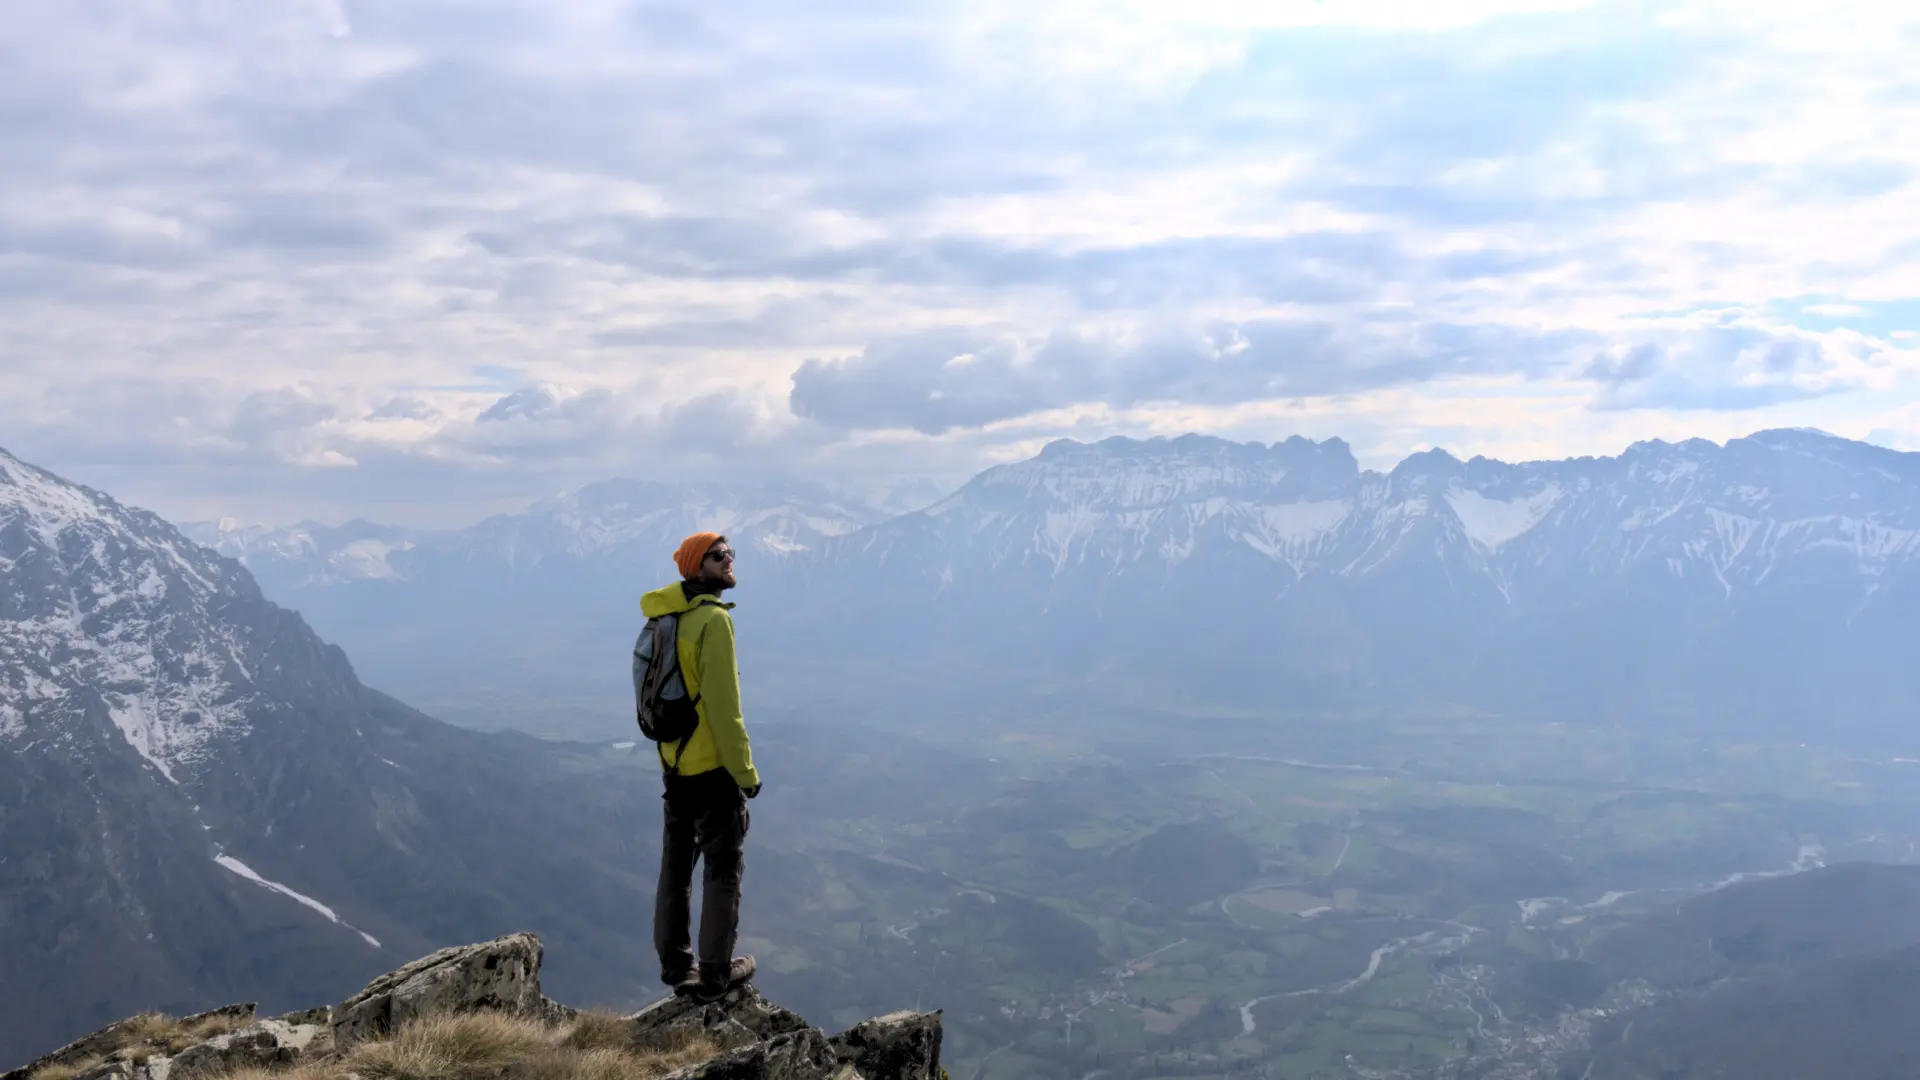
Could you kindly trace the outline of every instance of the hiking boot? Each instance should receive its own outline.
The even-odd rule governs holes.
[[[750,954],[734,957],[725,972],[706,968],[703,964],[700,974],[689,995],[702,1004],[716,1002],[734,987],[750,982],[756,972],[756,962]]]
[[[698,974],[693,968],[678,972],[662,971],[660,980],[672,989],[674,996],[684,996],[692,992],[693,988],[698,985]]]

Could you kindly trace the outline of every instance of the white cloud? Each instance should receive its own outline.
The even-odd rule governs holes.
[[[689,439],[702,466],[951,476],[1058,434],[1201,427],[1273,438],[1285,422],[1384,454],[1445,434],[1466,451],[1604,449],[1646,434],[1724,434],[1775,421],[1856,433],[1912,431],[1920,286],[1920,111],[1917,15],[1896,5],[1684,4],[1658,10],[1586,3],[1028,2],[905,8],[860,0],[821,5],[403,0],[378,5],[157,3],[115,8],[24,0],[0,34],[0,442],[162,503],[301,498],[401,517],[413,497],[455,516],[558,478],[647,469]],[[1202,367],[1186,351],[1145,346],[1212,327],[1291,327],[1279,346]],[[985,342],[936,374],[899,341]]]

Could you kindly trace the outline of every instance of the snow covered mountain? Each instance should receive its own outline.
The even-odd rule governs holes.
[[[601,567],[630,560],[666,564],[661,545],[669,552],[689,532],[705,528],[729,534],[743,551],[758,559],[779,560],[816,549],[828,541],[890,516],[815,485],[797,483],[728,488],[616,479],[591,484],[538,503],[524,513],[496,516],[461,530],[412,530],[355,520],[337,528],[308,522],[284,528],[239,524],[231,519],[182,525],[188,537],[247,564],[261,579],[295,590],[371,581],[421,581],[482,568],[514,573],[574,566]]]
[[[1292,439],[1266,447],[1201,437],[1052,444],[1034,459],[986,471],[948,499],[830,546],[816,567],[817,612],[851,580],[883,581],[841,631],[858,638],[861,626],[914,624],[947,651],[1000,641],[979,659],[1103,672],[1191,699],[1268,705],[1453,704],[1620,716],[1651,711],[1714,723],[1846,723],[1901,715],[1920,700],[1920,458],[1809,431],[1768,431],[1726,444],[1642,442],[1617,457],[1516,464],[1423,452],[1384,474],[1360,470],[1345,444]]]
[[[1729,442],[1639,443],[1618,456],[1511,464],[1430,450],[1384,473],[1362,470],[1341,440],[1241,444],[1208,437],[1051,444],[1032,459],[991,469],[925,510],[871,523],[832,503],[781,502],[780,531],[763,533],[727,506],[776,504],[717,497],[702,508],[695,490],[637,488],[489,522],[385,559],[395,572],[346,582],[315,572],[269,589],[376,666],[374,681],[453,715],[481,699],[499,720],[536,725],[570,710],[587,724],[621,712],[627,692],[619,656],[635,630],[634,597],[670,574],[665,555],[692,528],[726,524],[743,547],[740,628],[770,692],[798,697],[883,674],[906,685],[954,682],[1017,696],[1042,686],[1087,685],[1167,699],[1274,709],[1452,705],[1615,720],[1657,716],[1707,726],[1884,725],[1920,703],[1920,604],[1920,458],[1810,431],[1769,431]],[[354,526],[320,548],[346,561],[353,544],[409,542],[374,526]],[[277,558],[230,547],[263,571]]]
[[[1344,442],[1293,439],[1267,447],[1192,436],[1169,440],[1052,443],[1035,459],[987,471],[945,501],[885,525],[858,543],[917,559],[941,579],[967,568],[1034,572],[1049,581],[1157,574],[1228,552],[1270,564],[1282,592],[1314,574],[1354,579],[1376,575],[1400,559],[1458,561],[1471,572],[1455,584],[1466,593],[1485,588],[1512,605],[1512,588],[1537,588],[1562,565],[1596,575],[1629,573],[1652,558],[1677,581],[1706,579],[1724,599],[1763,582],[1786,562],[1815,552],[1845,557],[1866,594],[1890,568],[1920,561],[1920,457],[1805,431],[1769,431],[1721,447],[1706,441],[1638,443],[1619,457],[1511,465],[1479,457],[1464,464],[1440,449],[1408,458],[1388,474],[1361,471]]]
[[[342,994],[430,946],[532,926],[640,971],[647,962],[629,928],[605,917],[647,891],[644,879],[626,877],[630,822],[652,793],[587,793],[531,740],[481,735],[443,725],[361,685],[340,650],[324,643],[293,613],[267,602],[242,566],[191,542],[160,519],[0,453],[0,930],[0,1058],[17,1057],[133,1010],[263,996],[268,1005]]]

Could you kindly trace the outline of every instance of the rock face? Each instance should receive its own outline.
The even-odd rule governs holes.
[[[252,1003],[187,1017],[179,1026],[219,1018],[247,1025],[164,1056],[131,1044],[142,1017],[121,1021],[1,1076],[0,1080],[23,1080],[46,1066],[82,1067],[75,1080],[204,1080],[246,1067],[281,1069],[300,1062],[333,1060],[364,1041],[385,1037],[411,1020],[479,1010],[499,1010],[561,1024],[576,1017],[577,1011],[544,998],[540,989],[542,942],[532,933],[518,933],[485,942],[441,950],[378,978],[341,1004],[255,1021]],[[940,1080],[941,1013],[900,1012],[869,1020],[831,1038],[793,1012],[764,999],[752,985],[742,985],[711,1004],[669,997],[625,1018],[635,1049],[681,1045],[697,1035],[717,1043],[721,1052],[711,1060],[670,1074],[670,1080]]]
[[[156,1059],[148,1062],[144,1069],[148,1080],[190,1080],[205,1075],[214,1075],[245,1067],[268,1068],[290,1064],[303,1054],[323,1029],[318,1024],[292,1024],[276,1019],[268,1019],[186,1049],[170,1059]]]
[[[939,1012],[925,1013],[902,1011],[863,1022],[830,1040],[837,1062],[853,1067],[863,1077],[887,1077],[902,1080],[939,1080],[939,1063],[943,1032]]]
[[[331,1025],[335,1050],[344,1051],[366,1039],[386,1035],[408,1020],[429,1014],[495,1009],[525,1014],[541,1012],[543,1000],[538,977],[544,953],[539,939],[530,933],[518,933],[483,943],[441,950],[380,977],[333,1009]]]
[[[809,1025],[799,1015],[767,1001],[750,984],[732,989],[718,1002],[703,1005],[689,998],[672,997],[661,1000],[634,1015],[635,1041],[643,1045],[670,1043],[690,1034],[704,1033],[728,1050],[809,1029]]]
[[[938,1080],[942,1030],[940,1013],[901,1012],[866,1021],[830,1038],[796,1014],[766,1000],[750,985],[734,989],[719,1001],[705,1006],[685,998],[667,998],[632,1016],[636,1044],[669,1044],[689,1034],[704,1034],[718,1042],[724,1052],[710,1062],[672,1073],[672,1080]]]
[[[818,1029],[808,1028],[737,1048],[701,1065],[691,1067],[669,1074],[667,1080],[853,1080],[864,1075],[839,1065],[829,1041]]]

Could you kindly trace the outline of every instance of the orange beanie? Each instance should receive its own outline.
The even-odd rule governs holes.
[[[698,532],[686,538],[673,556],[674,561],[685,579],[691,580],[699,577],[701,573],[701,565],[707,553],[715,543],[722,539],[722,534],[711,532]]]

